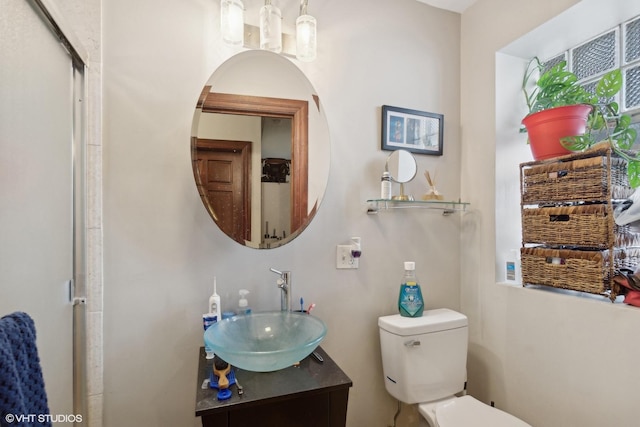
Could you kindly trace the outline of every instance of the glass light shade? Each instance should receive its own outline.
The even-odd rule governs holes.
[[[221,29],[223,41],[232,45],[244,45],[244,6],[241,0],[221,0]]]
[[[316,20],[313,16],[307,15],[301,15],[296,20],[296,57],[302,61],[309,62],[316,59],[317,41],[316,37],[317,31],[317,25]]]
[[[280,10],[275,6],[267,4],[260,9],[260,48],[266,50],[278,53],[282,52],[282,16]]]

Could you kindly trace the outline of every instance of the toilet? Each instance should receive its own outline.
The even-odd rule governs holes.
[[[507,413],[483,403],[468,395],[457,397],[465,390],[468,341],[468,321],[465,315],[449,309],[425,310],[422,317],[412,318],[395,315],[385,316],[378,318],[385,386],[387,391],[399,401],[409,404],[418,404],[418,411],[430,427],[466,427],[472,425],[478,427],[531,427],[529,424]]]

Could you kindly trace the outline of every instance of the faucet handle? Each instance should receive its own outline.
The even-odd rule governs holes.
[[[270,272],[271,271],[275,273],[281,275],[279,276],[283,276],[283,272],[280,271],[275,269],[276,268],[270,268]]]

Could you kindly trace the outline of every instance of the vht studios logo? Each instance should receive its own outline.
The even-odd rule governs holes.
[[[64,414],[8,414],[4,416],[6,423],[10,424],[15,423],[43,423],[50,422],[48,423],[78,422],[82,422],[82,415],[78,415],[72,414],[68,415]]]

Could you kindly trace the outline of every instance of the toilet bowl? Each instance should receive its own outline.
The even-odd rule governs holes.
[[[388,392],[398,400],[407,404],[418,404],[418,410],[425,422],[429,422],[429,427],[531,427],[530,425],[512,415],[485,404],[468,395],[460,396],[465,391],[468,342],[468,318],[462,314],[448,309],[425,310],[422,317],[409,318],[398,315],[384,316],[378,319],[385,386]]]
[[[518,418],[494,407],[487,405],[468,395],[459,398],[455,397],[440,400],[435,402],[431,402],[418,405],[418,410],[421,416],[429,423],[429,427],[463,427],[467,426],[482,427],[532,427]]]

